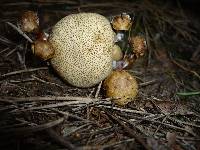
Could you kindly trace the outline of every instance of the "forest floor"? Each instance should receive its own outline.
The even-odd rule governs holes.
[[[100,2],[71,0],[67,1],[60,0],[56,1],[50,0],[39,0],[36,2],[21,1],[15,2],[1,2],[0,9],[0,96],[0,149],[28,149],[32,150],[39,149],[154,149],[195,150],[200,149],[200,105],[200,28],[200,20],[189,10],[183,9],[180,3],[173,4],[171,3],[157,2],[145,0],[141,1],[98,1]],[[63,17],[72,13],[85,12],[97,12],[109,18],[115,15],[123,12],[134,13],[135,16],[132,34],[144,34],[147,44],[148,50],[144,57],[136,61],[128,71],[135,76],[139,84],[139,93],[135,101],[128,103],[125,107],[120,107],[114,104],[105,97],[103,88],[98,85],[90,88],[77,88],[67,84],[54,72],[48,62],[44,62],[36,58],[31,52],[29,42],[15,30],[6,23],[10,22],[16,25],[20,14],[26,10],[33,10],[38,12],[41,27],[45,32],[49,32],[54,24]]]

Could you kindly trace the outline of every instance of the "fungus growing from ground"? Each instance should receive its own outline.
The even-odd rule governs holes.
[[[21,30],[25,32],[37,32],[37,31],[39,28],[39,19],[37,15],[38,14],[32,11],[27,11],[23,13],[20,19]]]
[[[115,103],[122,106],[126,105],[129,102],[133,100],[136,96],[138,92],[138,85],[136,79],[130,74],[126,71],[124,70],[118,71],[120,70],[115,70],[117,71],[114,71],[108,76],[104,82],[104,87],[106,92],[106,96],[112,98],[114,102]]]
[[[33,54],[42,60],[46,61],[47,60],[48,60],[53,57],[55,52],[51,44],[51,43],[46,40],[41,39],[37,39],[32,45],[32,50]]]
[[[53,67],[62,78],[72,85],[79,87],[89,87],[93,86],[103,80],[111,73],[112,69],[112,50],[114,43],[114,37],[115,35],[113,31],[109,21],[104,16],[94,13],[80,13],[78,14],[72,14],[67,16],[59,21],[53,28],[49,40],[55,50],[55,54],[51,60],[51,63]]]
[[[131,37],[130,42],[130,44],[133,50],[133,52],[136,57],[137,58],[138,58],[144,55],[147,48],[146,41],[142,36],[134,36],[136,37]]]

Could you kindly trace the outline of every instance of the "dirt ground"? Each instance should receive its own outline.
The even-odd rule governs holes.
[[[39,0],[34,2],[26,1],[2,1],[0,5],[0,108],[0,149],[14,149],[19,150],[28,149],[32,150],[49,149],[144,149],[162,150],[164,149],[183,150],[196,150],[200,149],[200,57],[200,23],[195,12],[178,1],[173,3],[169,1],[150,1],[146,0],[136,1],[132,0],[122,1],[93,1],[71,0],[67,1],[61,0],[56,1],[52,0]],[[123,107],[118,106],[106,98],[104,88],[99,85],[89,88],[79,88],[71,86],[62,80],[54,71],[51,67],[48,61],[42,61],[34,56],[31,51],[31,44],[13,28],[7,24],[7,21],[17,25],[20,14],[27,10],[37,11],[39,16],[41,29],[48,33],[56,22],[68,14],[82,12],[94,12],[99,13],[109,18],[123,12],[134,14],[134,23],[132,29],[132,35],[142,34],[145,38],[147,43],[148,49],[144,57],[138,59],[128,70],[137,80],[139,84],[139,93],[135,101],[129,103]],[[34,39],[31,33],[27,35]]]

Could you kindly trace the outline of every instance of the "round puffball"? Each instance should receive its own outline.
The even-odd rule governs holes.
[[[118,70],[114,71],[108,76],[104,82],[104,87],[106,92],[106,96],[112,99],[114,103],[119,104],[117,105],[123,106],[127,104],[129,102],[134,100],[138,93],[138,85],[136,80],[131,74],[124,70]]]

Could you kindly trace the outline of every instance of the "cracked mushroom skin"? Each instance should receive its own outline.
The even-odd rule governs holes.
[[[49,39],[55,51],[54,57],[50,60],[53,67],[62,78],[72,85],[78,87],[84,88],[93,86],[103,80],[111,73],[112,69],[112,48],[114,44],[114,37],[115,35],[111,27],[110,23],[104,16],[94,13],[81,13],[77,14],[72,14],[63,18],[53,27],[52,32]]]

